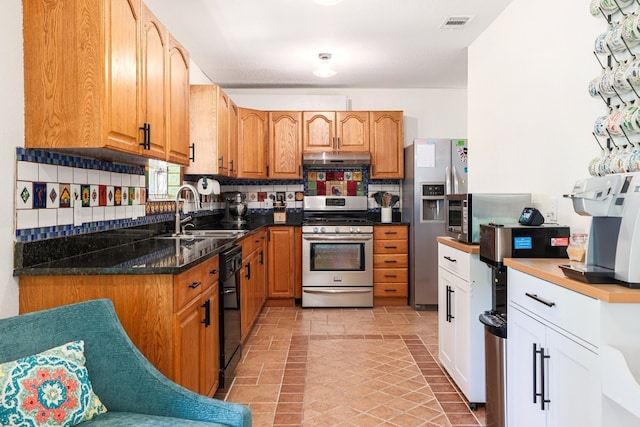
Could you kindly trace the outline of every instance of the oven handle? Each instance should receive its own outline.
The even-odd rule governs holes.
[[[322,236],[303,236],[303,240],[312,241],[319,241],[336,240],[348,242],[368,241],[373,239],[373,235],[351,236],[348,237],[336,235],[324,235]]]
[[[373,289],[363,289],[357,290],[359,289],[353,290],[333,289],[317,290],[303,289],[304,294],[305,293],[324,294],[334,294],[357,293],[371,293]]]

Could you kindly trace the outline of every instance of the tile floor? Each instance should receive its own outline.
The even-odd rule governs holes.
[[[432,311],[415,311],[408,307],[384,307],[369,309],[312,309],[271,307],[263,309],[243,347],[243,358],[237,368],[235,377],[230,387],[215,397],[248,405],[252,408],[254,426],[446,426],[484,426],[484,407],[470,411],[464,399],[438,364],[437,313]]]

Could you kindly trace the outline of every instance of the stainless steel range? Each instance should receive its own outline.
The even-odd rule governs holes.
[[[373,307],[373,223],[367,219],[367,196],[346,196],[342,197],[324,196],[305,196],[304,201],[304,217],[302,231],[302,307]]]

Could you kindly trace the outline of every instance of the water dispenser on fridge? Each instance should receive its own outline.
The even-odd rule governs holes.
[[[420,222],[439,221],[445,221],[445,183],[421,183],[421,213]]]

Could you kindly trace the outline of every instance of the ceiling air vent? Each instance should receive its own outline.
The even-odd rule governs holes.
[[[443,29],[452,29],[461,28],[465,27],[468,22],[474,17],[470,16],[451,16],[447,17],[441,27]]]

